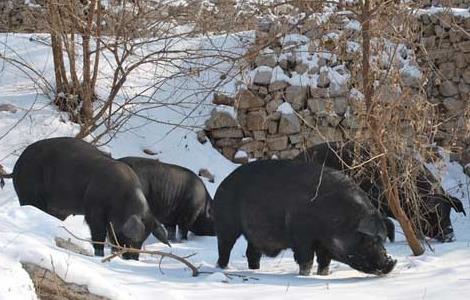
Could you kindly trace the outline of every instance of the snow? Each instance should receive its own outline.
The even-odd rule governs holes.
[[[355,20],[350,20],[345,26],[344,28],[349,30],[356,31],[361,31],[362,26],[361,25],[359,21]]]
[[[295,112],[290,103],[286,102],[283,102],[277,109],[277,111],[284,115],[290,115],[295,113]]]
[[[424,9],[418,9],[416,13],[418,16],[424,14],[452,14],[452,15],[461,17],[466,18],[470,18],[470,13],[469,9],[461,8],[440,7],[432,6],[432,7]]]
[[[246,151],[242,150],[237,150],[237,151],[234,156],[237,159],[244,158],[248,157],[248,155]]]
[[[441,244],[431,241],[432,250],[419,257],[413,257],[398,225],[396,243],[386,243],[387,251],[399,261],[393,272],[386,276],[378,277],[361,273],[341,263],[332,262],[330,276],[297,276],[298,267],[290,250],[283,251],[277,258],[262,257],[260,270],[248,270],[245,256],[246,241],[240,237],[232,252],[229,269],[225,271],[215,268],[217,257],[216,237],[201,237],[190,235],[187,242],[173,244],[171,249],[149,237],[144,245],[145,249],[166,251],[181,255],[196,254],[188,259],[205,273],[193,278],[186,267],[175,261],[164,259],[159,268],[160,258],[142,254],[140,261],[127,261],[117,258],[108,263],[102,263],[100,258],[80,255],[58,247],[53,243],[56,236],[69,238],[62,225],[81,237],[89,239],[89,231],[81,216],[70,217],[63,222],[33,207],[20,207],[11,181],[7,180],[5,188],[0,193],[0,299],[36,299],[30,279],[21,267],[20,262],[31,262],[54,271],[65,281],[87,285],[91,292],[114,299],[242,299],[368,299],[467,299],[470,294],[470,217],[451,213],[457,240],[452,243]],[[146,110],[127,124],[106,147],[116,157],[131,155],[147,156],[141,150],[148,149],[158,153],[159,160],[187,167],[196,172],[201,168],[208,168],[215,176],[215,183],[203,180],[212,196],[223,179],[237,167],[207,143],[203,145],[197,141],[196,133],[187,126],[175,126],[164,123],[203,124],[212,111],[211,98],[203,93],[194,94],[203,84],[213,82],[228,65],[220,64],[218,68],[202,72],[198,77],[178,78],[166,83],[158,92],[161,99],[179,99],[195,94],[196,100],[181,107],[163,105]],[[0,112],[0,162],[7,170],[11,170],[21,151],[33,141],[54,136],[73,136],[79,129],[52,106],[39,88],[40,79],[33,74],[26,75],[0,60],[0,103],[11,103],[19,109],[16,113]],[[45,46],[30,40],[30,35],[2,35],[0,40],[23,56],[28,63],[42,71],[48,78],[52,78],[51,54]],[[469,181],[457,164],[448,162],[444,179],[444,187],[462,200],[469,213]],[[205,47],[215,45],[234,51],[234,40],[217,38],[209,43],[203,37],[188,41],[189,45]],[[128,82],[129,91],[141,86],[148,71],[144,70]],[[235,79],[219,87],[231,95],[235,88]],[[333,78],[340,81],[344,76],[335,71]],[[90,249],[89,243],[81,242],[81,246]],[[187,111],[194,112],[187,120]],[[161,121],[152,123],[149,118]]]
[[[361,46],[359,43],[352,41],[347,41],[347,44],[346,49],[347,53],[355,53],[360,51],[362,47]]]
[[[283,37],[280,40],[282,47],[294,44],[295,45],[301,44],[305,44],[309,42],[310,40],[309,38],[303,35],[297,34],[288,34]]]
[[[283,69],[278,65],[272,69],[272,72],[271,83],[284,81],[289,82],[290,78],[290,77],[285,74]]]
[[[235,119],[237,118],[237,116],[235,108],[233,106],[223,105],[218,105],[214,108],[215,112],[225,113],[228,114]]]

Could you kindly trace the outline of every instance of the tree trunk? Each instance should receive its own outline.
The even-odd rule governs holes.
[[[382,123],[378,120],[379,116],[376,115],[373,93],[372,79],[370,75],[370,23],[371,15],[370,0],[364,0],[362,7],[362,38],[363,42],[362,49],[362,65],[363,87],[367,111],[367,116],[373,143],[379,153],[387,153],[386,148],[383,143],[383,135],[385,131]],[[386,155],[380,157],[379,163],[382,183],[386,191],[386,195],[389,206],[393,214],[400,224],[403,230],[408,243],[414,255],[418,256],[424,253],[424,248],[417,238],[410,220],[402,208],[400,203],[398,189],[396,183],[392,182],[388,171],[389,169],[396,170],[396,163],[388,161]],[[395,170],[391,176],[398,176]]]
[[[82,35],[82,39],[83,45],[82,44],[83,54],[83,82],[82,97],[83,105],[82,103],[81,114],[82,122],[81,126],[88,128],[91,124],[90,124],[93,117],[93,110],[92,101],[94,91],[92,89],[91,67],[90,52],[90,41],[91,35],[93,28],[93,20],[95,12],[96,6],[96,0],[91,0],[89,5],[89,9],[87,18],[86,27]]]

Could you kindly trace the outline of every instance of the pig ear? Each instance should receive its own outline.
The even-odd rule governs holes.
[[[374,212],[374,213],[371,214],[363,218],[360,222],[357,231],[370,236],[375,237],[379,237],[384,242],[387,236],[386,231],[386,229],[383,221],[378,214]]]
[[[141,240],[144,238],[145,232],[145,226],[138,216],[136,215],[131,215],[124,224],[122,230],[123,234],[128,238],[134,240]]]
[[[167,245],[170,247],[172,247],[171,246],[168,240],[168,234],[165,228],[164,227],[158,220],[154,218],[153,220],[152,233],[158,240]]]
[[[450,203],[453,209],[457,212],[462,213],[466,216],[466,213],[463,206],[462,202],[458,199],[454,197],[450,196],[445,197],[447,198],[447,199]]]

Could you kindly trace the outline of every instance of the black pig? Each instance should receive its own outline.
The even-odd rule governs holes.
[[[383,245],[386,235],[386,228],[382,218],[367,198],[366,194],[341,173],[320,165],[289,160],[268,160],[249,163],[238,168],[221,183],[214,198],[214,222],[218,243],[219,258],[218,266],[223,268],[227,266],[232,247],[239,236],[244,235],[248,242],[246,253],[249,269],[259,269],[261,255],[276,256],[282,249],[291,248],[294,253],[294,259],[299,265],[301,275],[310,275],[315,253],[317,257],[318,267],[317,274],[327,275],[331,259],[342,262],[360,271],[377,275],[389,273],[397,262],[387,255]]]
[[[168,244],[167,233],[159,221],[152,216],[137,176],[130,167],[123,163],[112,159],[93,146],[81,140],[67,137],[61,137],[42,140],[29,145],[20,156],[14,167],[13,173],[8,176],[13,178],[13,183],[21,205],[32,205],[62,220],[73,214],[83,214],[91,232],[92,241],[104,242],[111,223],[119,243],[136,248],[140,248],[150,231],[161,241]],[[95,255],[104,256],[103,245],[94,244]],[[124,253],[123,258],[138,259],[138,254]]]
[[[144,193],[148,201],[152,213],[164,224],[168,231],[169,240],[176,240],[176,225],[178,225],[178,230],[182,239],[187,239],[188,230],[197,235],[215,235],[211,213],[212,200],[203,182],[195,173],[188,169],[176,165],[164,163],[152,159],[137,157],[124,157],[119,160],[129,165],[137,174],[141,182]]]

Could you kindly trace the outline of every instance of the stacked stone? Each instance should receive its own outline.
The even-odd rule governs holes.
[[[421,54],[421,61],[422,66],[430,65],[434,66],[428,87],[428,98],[440,107],[442,114],[442,119],[445,119],[436,138],[439,144],[447,146],[456,146],[468,154],[467,162],[470,162],[470,139],[465,137],[464,131],[468,125],[468,117],[464,113],[470,104],[470,39],[468,35],[470,31],[470,14],[454,14],[444,13],[424,14],[420,15],[421,31],[420,42],[425,50]]]
[[[467,0],[424,0],[426,1],[422,1],[423,8],[424,7],[435,6],[441,6],[457,8],[469,8],[469,1]]]
[[[343,132],[338,129],[339,123],[348,130],[356,130],[358,125],[350,105],[350,88],[348,80],[337,81],[330,73],[348,78],[350,72],[345,66],[339,63],[335,55],[317,57],[317,63],[308,64],[308,60],[314,55],[313,50],[307,50],[312,41],[304,35],[293,34],[286,37],[266,50],[259,53],[253,60],[250,82],[245,87],[239,89],[234,98],[216,94],[213,103],[218,105],[207,122],[206,131],[212,142],[227,158],[239,163],[245,162],[251,158],[268,158],[277,157],[282,159],[294,157],[305,148],[325,141],[342,140]],[[260,20],[256,36],[259,44],[272,36],[273,29],[277,24],[268,19]],[[304,80],[293,80],[300,77]]]
[[[31,0],[28,5],[24,0],[0,0],[0,32],[43,32],[47,29],[47,24],[45,16],[45,12],[40,5],[44,4],[39,0]]]

